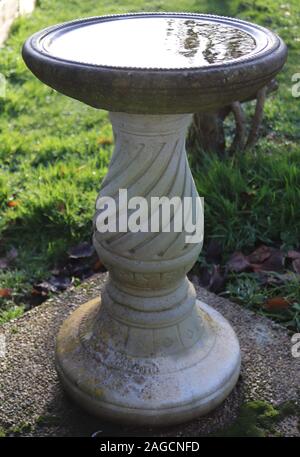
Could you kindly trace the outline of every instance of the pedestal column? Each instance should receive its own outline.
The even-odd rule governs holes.
[[[229,393],[237,381],[240,365],[240,354],[238,342],[232,329],[221,315],[196,299],[195,289],[185,275],[196,261],[203,242],[193,243],[187,241],[190,234],[186,230],[165,232],[163,220],[157,232],[125,232],[120,229],[133,213],[129,210],[124,221],[124,202],[119,200],[119,189],[126,189],[128,200],[133,197],[144,197],[151,207],[151,197],[192,198],[191,212],[196,206],[198,197],[185,153],[185,134],[192,115],[134,115],[123,113],[110,113],[115,139],[115,147],[108,173],[102,184],[99,198],[107,197],[114,200],[118,215],[116,232],[100,233],[97,229],[97,219],[102,210],[96,210],[94,243],[101,260],[109,270],[109,279],[102,293],[101,299],[81,305],[64,324],[58,336],[57,349],[57,368],[66,389],[81,405],[93,413],[122,422],[149,425],[178,423],[205,413],[217,406]],[[176,204],[170,220],[174,220],[178,208]]]

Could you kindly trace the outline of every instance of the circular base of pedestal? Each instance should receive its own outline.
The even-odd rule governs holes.
[[[222,315],[204,303],[197,300],[196,305],[197,311],[203,322],[203,336],[192,347],[171,355],[143,358],[115,352],[107,340],[107,349],[101,354],[89,349],[88,341],[92,336],[89,331],[101,304],[100,299],[95,299],[80,306],[62,325],[57,339],[56,366],[61,381],[67,393],[80,405],[89,412],[111,421],[139,426],[164,426],[181,423],[207,413],[212,410],[226,398],[237,382],[240,370],[240,352],[238,340],[230,325]]]

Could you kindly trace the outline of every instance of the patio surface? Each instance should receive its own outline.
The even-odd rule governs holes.
[[[0,357],[0,432],[9,436],[90,436],[97,431],[99,436],[178,436],[189,437],[206,435],[228,429],[238,416],[241,405],[253,400],[262,400],[276,407],[288,401],[299,403],[300,358],[293,358],[291,354],[291,336],[283,327],[236,304],[210,293],[203,289],[197,288],[198,297],[221,312],[231,323],[239,338],[242,354],[242,369],[239,381],[235,389],[220,407],[210,414],[186,424],[166,429],[143,429],[123,428],[90,416],[73,404],[65,395],[60,386],[54,366],[54,357],[55,337],[62,322],[77,306],[99,295],[107,276],[106,274],[98,274],[78,287],[72,288],[28,312],[21,318],[0,326],[0,335],[4,333],[6,337],[6,357]],[[300,436],[297,416],[291,413],[275,424],[271,432],[265,432],[269,435]]]

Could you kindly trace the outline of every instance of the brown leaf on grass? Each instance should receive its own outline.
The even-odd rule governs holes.
[[[288,271],[284,273],[269,272],[263,271],[258,271],[258,275],[260,282],[261,286],[266,286],[270,285],[281,286],[289,282],[294,281],[297,279],[297,275],[292,271]]]
[[[48,298],[48,291],[40,289],[33,287],[32,291],[31,292],[28,297],[28,301],[31,307],[39,306],[41,304]]]
[[[31,295],[36,296],[48,296],[48,290],[45,288],[43,288],[43,283],[39,283],[41,284],[37,284],[32,288],[31,293]]]
[[[253,271],[257,272],[260,271],[270,271],[279,272],[283,270],[285,257],[284,253],[282,251],[273,249],[273,251],[271,255],[262,263],[257,264],[255,263],[251,263],[251,268],[252,266]]]
[[[250,268],[250,264],[246,256],[241,252],[235,252],[230,258],[227,263],[226,266],[229,271],[232,271],[238,273],[242,272]]]
[[[54,287],[59,291],[63,291],[69,287],[72,283],[72,281],[70,277],[61,275],[62,276],[52,276],[49,280],[50,284]]]
[[[293,260],[298,259],[300,259],[300,252],[295,250],[290,250],[289,252],[288,250],[287,256],[288,258]]]
[[[259,264],[265,262],[271,255],[274,250],[274,248],[269,247],[265,245],[262,245],[259,247],[251,253],[248,257],[248,261],[253,264]]]
[[[8,288],[1,288],[0,291],[0,297],[11,297],[12,293],[12,290]]]
[[[87,242],[83,242],[78,245],[72,248],[68,251],[69,257],[69,258],[73,259],[77,259],[86,258],[93,256],[95,254],[95,250],[92,244],[91,244]]]
[[[51,283],[47,281],[43,281],[41,282],[33,285],[32,295],[38,295],[47,296],[49,292],[53,292],[53,293],[57,292],[57,290],[55,286],[51,285]]]
[[[100,136],[97,141],[98,144],[103,146],[108,145],[114,144],[113,143],[113,139],[110,137]]]
[[[286,298],[278,296],[280,297],[275,297],[267,299],[265,303],[264,304],[265,309],[266,309],[269,311],[275,311],[280,310],[287,309],[290,305],[289,301]]]
[[[17,200],[11,200],[7,202],[7,206],[11,208],[15,207],[19,205],[19,201]]]
[[[38,306],[48,299],[49,295],[48,296],[48,291],[40,289],[36,289],[34,286],[27,298],[28,302],[30,305],[30,307],[33,307]]]
[[[296,273],[300,275],[300,257],[295,259],[292,262],[293,268]]]
[[[72,282],[70,278],[66,276],[52,276],[49,280],[40,282],[41,283],[36,284],[35,283],[33,287],[35,291],[36,296],[39,292],[42,295],[48,294],[50,292],[55,293],[59,291],[63,291],[68,288],[71,284]]]

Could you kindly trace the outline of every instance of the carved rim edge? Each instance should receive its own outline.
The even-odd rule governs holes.
[[[122,70],[130,71],[131,70],[137,70],[141,72],[149,71],[162,72],[169,72],[184,71],[190,73],[200,70],[207,73],[211,69],[223,69],[230,68],[242,63],[247,63],[266,56],[278,49],[283,43],[281,39],[277,34],[266,28],[250,22],[226,16],[206,14],[179,12],[135,12],[137,13],[118,14],[95,16],[69,21],[45,28],[31,36],[24,44],[40,55],[50,60],[69,64],[101,69]],[[250,52],[249,54],[225,63],[212,64],[207,66],[193,67],[179,67],[175,68],[161,67],[111,66],[113,65],[101,65],[65,59],[51,55],[44,47],[44,42],[48,35],[66,28],[87,23],[100,22],[116,19],[124,19],[134,17],[165,17],[163,16],[204,19],[215,21],[220,21],[226,25],[234,26],[249,34],[256,40],[258,34],[265,39],[265,45],[256,51]]]

